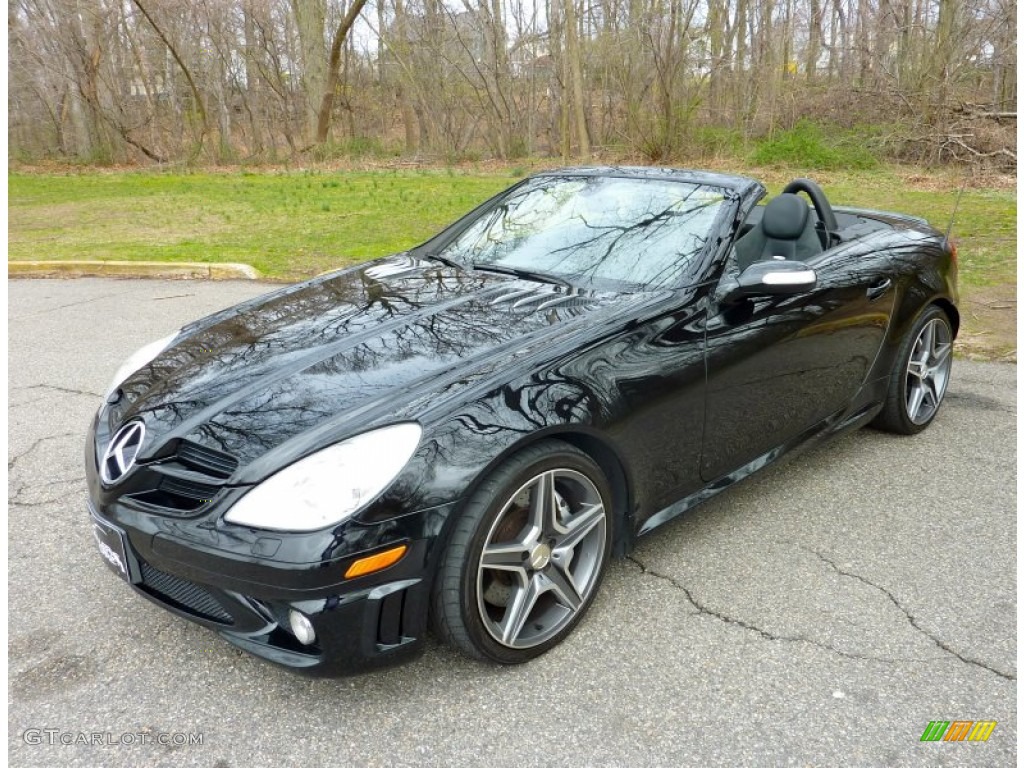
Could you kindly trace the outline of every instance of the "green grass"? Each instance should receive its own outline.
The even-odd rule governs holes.
[[[9,174],[9,259],[48,259],[154,260],[250,263],[271,278],[296,278],[405,249],[422,241],[489,196],[513,183],[525,170],[519,167],[488,175],[447,171],[344,171],[185,173],[123,172],[67,174],[19,173]],[[890,168],[842,172],[810,172],[807,168],[745,172],[760,178],[767,176],[773,195],[793,176],[813,175],[835,203],[891,210],[924,217],[944,231],[956,197],[954,177]],[[963,195],[954,233],[960,244],[961,280],[965,286],[992,286],[1016,281],[1016,195],[1013,190],[969,189]]]
[[[202,173],[177,175],[147,172],[89,173],[77,175],[9,174],[9,259],[49,259],[151,260],[249,263],[270,278],[295,278],[402,250],[426,239],[475,205],[514,182],[510,174],[482,176],[440,172],[344,172],[312,171],[285,173]]]
[[[790,130],[779,132],[758,142],[750,157],[756,165],[789,167],[794,165],[821,170],[849,169],[866,170],[874,168],[878,165],[878,160],[870,150],[863,134],[837,129],[827,132],[820,125],[807,121],[800,121]]]

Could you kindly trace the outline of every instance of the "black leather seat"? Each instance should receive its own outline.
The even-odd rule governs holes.
[[[764,208],[763,215],[757,225],[739,239],[735,245],[737,263],[742,270],[754,262],[773,259],[806,260],[822,252],[822,246],[809,205],[804,199],[795,194],[784,193],[771,200]]]

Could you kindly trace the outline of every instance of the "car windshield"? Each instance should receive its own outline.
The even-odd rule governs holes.
[[[677,181],[599,176],[544,176],[524,184],[479,218],[435,254],[471,267],[535,272],[563,279],[577,286],[606,290],[646,290],[677,286],[692,282],[701,251],[711,233],[714,220],[726,197],[721,188]]]

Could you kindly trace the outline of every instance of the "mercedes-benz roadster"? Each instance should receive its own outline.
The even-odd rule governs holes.
[[[341,674],[396,662],[422,647],[427,628],[472,657],[504,664],[528,661],[566,638],[592,603],[610,557],[627,553],[638,538],[797,448],[868,423],[902,434],[916,434],[936,418],[950,377],[952,344],[958,329],[956,248],[921,218],[832,206],[818,185],[800,178],[764,205],[765,187],[750,178],[682,170],[615,168],[558,170],[523,179],[411,251],[290,285],[195,322],[134,354],[118,371],[87,435],[86,464],[93,532],[104,559],[137,593],[262,658],[314,675]]]

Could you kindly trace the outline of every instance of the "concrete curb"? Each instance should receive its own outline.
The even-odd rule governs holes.
[[[254,280],[261,278],[259,272],[251,266],[239,263],[210,263],[127,261],[90,261],[86,260],[48,261],[8,261],[8,278],[25,277],[29,278],[50,277],[67,278],[91,276],[110,277],[177,279]]]

